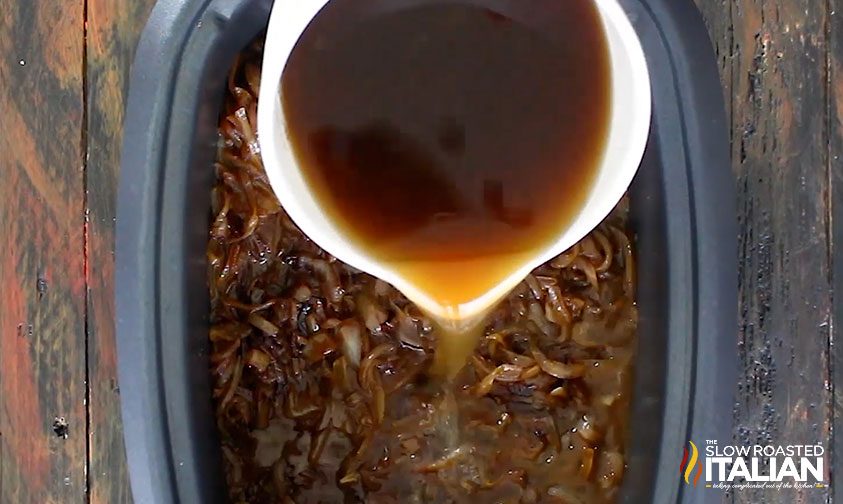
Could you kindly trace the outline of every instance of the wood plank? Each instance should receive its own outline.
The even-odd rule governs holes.
[[[3,292],[0,307],[0,503],[65,503],[85,501],[86,485],[85,340],[85,286],[83,154],[83,3],[79,1],[55,2],[21,2],[0,0],[0,110],[4,126],[0,141],[0,263]]]
[[[732,0],[730,24],[722,21],[722,2],[701,0],[701,10],[707,15],[721,59],[727,89],[731,91],[732,158],[739,200],[740,316],[737,344],[742,368],[736,391],[736,430],[733,440],[739,444],[823,444],[828,451],[831,411],[829,377],[829,350],[831,323],[829,176],[826,150],[827,128],[826,36],[827,4],[813,0]],[[733,492],[734,502],[758,503],[827,502],[829,489],[802,490],[761,490]]]
[[[832,187],[831,213],[832,217],[832,246],[834,301],[832,345],[832,387],[834,395],[833,410],[833,451],[831,459],[832,467],[839,468],[833,473],[832,486],[833,496],[843,500],[843,471],[839,470],[843,463],[843,342],[839,338],[840,332],[838,328],[843,324],[843,212],[843,152],[843,0],[830,0],[828,27],[829,53],[828,61],[829,105],[828,123],[829,131],[828,158]]]
[[[106,504],[130,502],[131,498],[126,466],[118,389],[114,321],[113,276],[114,270],[114,222],[116,214],[116,193],[125,103],[128,90],[130,68],[139,35],[154,1],[150,0],[88,0],[88,45],[87,49],[88,101],[88,127],[87,146],[89,158],[87,182],[88,200],[88,251],[91,268],[88,275],[88,314],[90,421],[90,502]]]

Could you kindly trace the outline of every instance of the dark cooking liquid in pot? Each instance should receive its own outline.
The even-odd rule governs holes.
[[[610,69],[603,25],[593,0],[527,0],[530,24],[466,2],[428,2],[355,18],[340,14],[343,4],[361,0],[334,0],[315,18],[300,39],[283,73],[282,95],[288,133],[307,180],[325,210],[361,248],[396,271],[443,306],[458,306],[483,294],[556,240],[584,204],[603,153],[610,109]]]

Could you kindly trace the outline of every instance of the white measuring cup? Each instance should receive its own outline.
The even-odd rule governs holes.
[[[643,49],[630,21],[617,0],[593,0],[600,13],[610,54],[611,82],[611,110],[607,142],[592,186],[578,214],[555,242],[529,259],[488,292],[457,307],[443,306],[388,266],[368,255],[367,251],[355,244],[326,214],[306,181],[291,144],[281,98],[281,79],[287,62],[298,40],[315,16],[332,1],[357,15],[377,15],[392,11],[427,4],[452,3],[456,0],[275,0],[266,37],[258,110],[259,143],[267,176],[284,209],[299,228],[320,247],[347,264],[388,282],[425,310],[441,320],[468,319],[481,315],[506,295],[535,268],[567,250],[585,236],[609,214],[628,188],[638,168],[646,146],[651,118],[651,96],[649,75]],[[540,30],[553,30],[553,21],[531,6],[531,0],[458,0],[463,3],[478,5]]]

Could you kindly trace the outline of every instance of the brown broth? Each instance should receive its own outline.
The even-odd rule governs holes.
[[[551,35],[479,6],[456,2],[433,2],[355,18],[330,12],[356,0],[334,0],[315,18],[299,40],[283,73],[282,98],[290,139],[307,180],[330,217],[362,248],[444,306],[457,306],[481,296],[554,241],[574,219],[589,192],[603,152],[610,109],[608,50],[600,17],[592,0],[530,0],[536,9],[547,9],[547,15],[559,20]]]
[[[552,10],[564,22],[558,29],[564,36],[555,40],[532,28],[478,6],[455,3],[423,5],[359,19],[330,12],[334,3],[306,29],[285,70],[282,89],[291,140],[307,178],[329,214],[358,245],[445,308],[449,315],[438,319],[441,345],[436,368],[441,375],[454,376],[476,344],[482,316],[464,321],[458,307],[488,292],[555,240],[575,216],[590,188],[602,153],[609,108],[608,61],[601,21],[591,0],[574,0]],[[536,9],[548,2],[534,1]]]

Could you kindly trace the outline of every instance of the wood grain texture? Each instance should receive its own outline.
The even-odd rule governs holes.
[[[0,0],[0,111],[4,123],[0,143],[0,279],[4,288],[0,308],[0,504],[84,502],[86,485],[85,346],[85,287],[83,153],[83,5],[79,2],[22,2]]]
[[[813,0],[730,0],[728,8],[730,20],[724,20],[725,4],[716,0],[699,0],[720,56],[722,76],[730,101],[733,164],[739,201],[739,328],[736,339],[742,368],[737,390],[735,441],[740,444],[823,444],[828,451],[832,417],[830,376],[831,302],[830,180],[827,146],[828,136],[827,24],[829,19],[828,2]],[[829,488],[785,491],[739,491],[730,496],[734,502],[759,503],[828,502]]]
[[[123,441],[115,343],[113,279],[114,269],[114,226],[116,214],[116,196],[125,102],[128,91],[130,69],[137,41],[154,0],[87,0],[88,26],[87,69],[88,126],[87,149],[89,159],[87,176],[88,248],[90,267],[88,273],[88,359],[90,382],[90,502],[96,504],[117,504],[131,501]]]
[[[0,306],[0,503],[120,503],[130,501],[121,426],[114,340],[113,267],[115,200],[124,107],[133,48],[154,0],[0,0],[0,108],[5,126],[0,147],[0,278],[5,289]],[[836,430],[830,462],[843,467],[843,350],[832,329],[843,320],[843,254],[835,251],[843,241],[843,218],[831,217],[843,207],[843,0],[696,0],[707,22],[721,70],[733,141],[732,156],[739,201],[740,325],[735,332],[743,370],[737,393],[735,440],[739,443],[822,443],[829,449],[832,424]],[[835,486],[843,485],[843,474],[831,490],[740,492],[728,496],[734,502],[827,502]],[[89,377],[87,424],[85,377]],[[87,8],[87,49],[84,41]]]
[[[830,0],[829,5],[828,38],[829,42],[828,65],[829,102],[828,113],[828,124],[829,132],[828,155],[830,175],[832,186],[832,225],[834,310],[833,314],[832,363],[832,380],[834,399],[833,414],[832,467],[837,468],[832,477],[832,487],[833,497],[843,502],[843,450],[843,341],[840,337],[839,327],[843,324],[843,194],[843,0]]]

